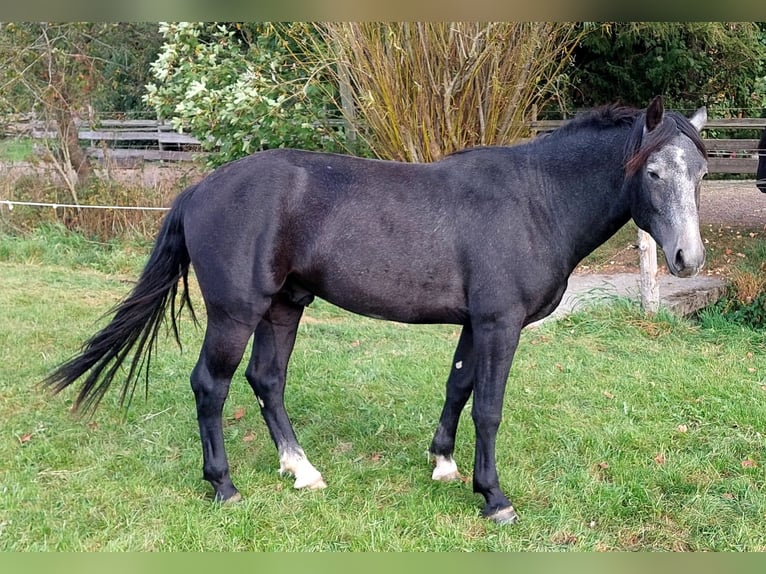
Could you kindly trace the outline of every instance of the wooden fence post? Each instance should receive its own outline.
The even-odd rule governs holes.
[[[658,266],[657,259],[657,246],[655,240],[646,232],[639,229],[638,234],[639,262],[640,266],[639,277],[639,281],[641,305],[646,312],[653,314],[657,312],[659,307],[659,287],[657,279]]]
[[[342,113],[344,120],[346,143],[352,144],[356,141],[357,133],[355,124],[356,116],[356,106],[354,102],[353,91],[349,69],[345,62],[339,59],[337,63],[339,79],[339,88]],[[338,53],[343,53],[339,48]]]

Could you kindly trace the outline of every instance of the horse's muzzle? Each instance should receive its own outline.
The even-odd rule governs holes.
[[[672,274],[678,277],[684,278],[696,276],[704,265],[706,257],[704,246],[700,249],[678,249],[675,253],[672,260],[666,256],[668,267]]]

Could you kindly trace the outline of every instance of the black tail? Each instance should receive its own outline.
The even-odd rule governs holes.
[[[188,275],[190,260],[186,246],[183,222],[184,204],[193,191],[191,187],[178,196],[163,223],[149,259],[136,285],[130,295],[113,309],[114,316],[110,323],[85,343],[80,353],[58,367],[43,381],[43,385],[50,387],[57,393],[87,374],[77,396],[75,408],[91,411],[97,407],[114,378],[131,352],[130,365],[121,395],[121,401],[132,398],[140,373],[144,371],[147,386],[149,368],[159,332],[169,306],[173,333],[180,346],[177,319],[184,306],[188,306],[194,318],[194,313],[188,293]],[[180,305],[176,306],[179,278],[183,284]]]

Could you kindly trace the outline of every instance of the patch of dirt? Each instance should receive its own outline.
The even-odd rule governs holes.
[[[762,193],[756,188],[754,180],[733,181],[705,180],[701,191],[700,210],[700,219],[702,225],[729,227],[754,230],[761,232],[766,231],[766,194]]]

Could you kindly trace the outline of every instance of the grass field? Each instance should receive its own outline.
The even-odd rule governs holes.
[[[441,408],[444,382],[458,332],[453,326],[407,326],[360,318],[318,301],[307,310],[289,372],[287,405],[303,447],[329,484],[323,492],[294,491],[291,479],[277,475],[277,456],[242,373],[234,381],[225,412],[225,433],[233,477],[245,498],[241,504],[221,506],[211,502],[211,488],[201,478],[201,455],[189,378],[202,335],[189,320],[182,323],[183,353],[163,339],[153,369],[147,398],[141,392],[127,411],[118,407],[116,387],[91,420],[71,415],[73,391],[50,398],[34,386],[55,364],[71,355],[102,322],[101,316],[129,290],[146,254],[146,244],[100,244],[53,231],[24,238],[0,238],[0,550],[477,550],[766,550],[766,506],[764,438],[766,427],[766,334],[738,327],[712,314],[697,323],[662,314],[649,319],[625,300],[589,310],[524,333],[508,385],[497,451],[501,482],[522,517],[517,526],[498,526],[477,516],[482,500],[471,492],[470,482],[432,483],[426,452]],[[471,476],[474,431],[467,410],[458,435],[456,459],[465,477]]]
[[[0,161],[7,162],[27,161],[33,154],[33,141],[31,138],[20,137],[16,138],[0,138]]]

